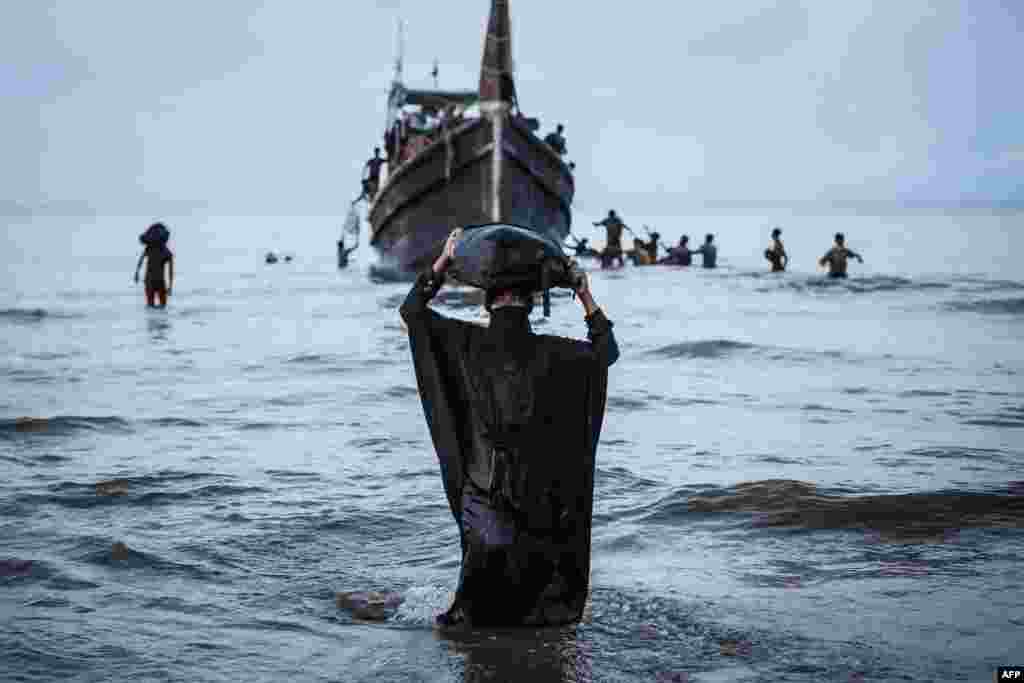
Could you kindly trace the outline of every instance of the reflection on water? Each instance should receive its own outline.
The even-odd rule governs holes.
[[[152,310],[147,310],[147,329],[152,341],[157,342],[166,342],[168,333],[171,328],[170,320],[165,309],[154,309]]]
[[[586,643],[580,640],[575,626],[547,629],[509,629],[473,631],[451,630],[435,630],[436,636],[447,644],[450,651],[462,657],[464,666],[464,682],[469,683],[484,681],[527,681],[531,683],[588,683],[593,680],[590,654]]]

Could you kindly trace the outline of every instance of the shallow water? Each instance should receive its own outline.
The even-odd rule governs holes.
[[[652,268],[593,274],[595,294],[614,324],[624,356],[611,370],[608,409],[598,455],[591,594],[586,620],[576,629],[438,635],[429,624],[446,607],[458,572],[458,537],[443,494],[397,310],[407,286],[369,282],[364,261],[341,273],[332,268],[332,226],[322,219],[187,219],[171,221],[179,282],[167,311],[147,311],[130,279],[140,218],[8,220],[0,299],[0,616],[0,680],[263,680],[804,681],[989,680],[996,665],[1018,662],[1024,626],[1024,532],[1024,277],[1003,254],[1024,226],[1015,214],[965,217],[793,217],[786,225],[787,248],[806,255],[789,274],[764,274],[757,242],[741,253],[726,248],[760,232],[737,219],[709,219],[723,244],[720,270]],[[844,229],[869,261],[844,283],[823,280],[808,254],[825,248],[834,229]],[[335,605],[336,591],[399,590],[406,600],[385,623],[363,623]],[[579,306],[559,294],[550,320],[536,319],[537,331],[582,336]],[[477,297],[447,289],[437,306],[450,315],[479,320]],[[958,267],[942,272],[947,240],[968,224],[973,242]],[[883,247],[910,243],[914,235],[930,246],[910,262]],[[261,256],[270,248],[295,251],[296,261],[265,267]],[[241,246],[230,237],[245,229],[257,235]],[[816,228],[825,242],[801,243]]]

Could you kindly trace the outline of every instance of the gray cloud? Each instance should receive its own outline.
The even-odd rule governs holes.
[[[702,201],[1023,199],[1018,158],[1009,152],[1024,143],[1019,121],[1024,107],[1013,70],[1023,59],[1018,19],[1008,6],[956,0],[946,2],[859,0],[849,2],[609,3],[581,9],[578,4],[517,0],[511,4],[519,91],[526,113],[540,117],[546,130],[560,121],[568,125],[570,156],[578,165],[579,212],[603,212],[610,201],[626,212],[665,214]],[[6,159],[0,167],[0,197],[9,206],[73,200],[104,212],[158,214],[168,206],[202,206],[233,213],[341,213],[358,190],[359,169],[381,134],[399,15],[408,22],[405,75],[413,85],[429,85],[433,60],[440,61],[442,87],[476,87],[488,2],[475,0],[440,6],[408,0],[289,3],[282,1],[175,2],[12,2],[0,32],[0,87]]]

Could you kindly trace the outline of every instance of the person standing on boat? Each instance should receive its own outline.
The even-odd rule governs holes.
[[[603,226],[606,230],[606,245],[602,255],[602,268],[606,268],[610,266],[612,261],[617,260],[620,268],[624,265],[624,260],[621,240],[623,231],[627,227],[612,208],[606,218],[601,221],[592,224],[596,227]]]
[[[833,246],[818,262],[819,267],[827,267],[829,277],[836,278],[847,278],[847,266],[849,258],[855,258],[859,263],[863,263],[863,259],[860,255],[845,247],[845,237],[843,233],[836,233],[834,238],[835,242]]]
[[[380,157],[380,147],[374,147],[374,156],[367,161],[364,167],[363,193],[357,198],[356,202],[362,199],[372,200],[375,196],[379,187],[381,171],[381,167],[388,160]]]
[[[783,244],[780,238],[781,233],[781,229],[777,227],[771,232],[771,242],[769,247],[765,252],[765,257],[771,262],[771,272],[780,272],[785,271],[788,261],[788,256],[785,251]]]
[[[401,131],[402,124],[400,119],[396,117],[395,121],[385,134],[385,146],[388,159],[392,159],[396,160],[400,158],[402,134]]]
[[[703,258],[702,266],[705,268],[716,268],[717,264],[717,246],[713,244],[714,236],[711,234],[707,234],[704,244],[698,249],[691,252],[694,254],[701,254]]]
[[[564,156],[567,152],[567,145],[566,140],[563,134],[564,129],[564,125],[560,123],[556,126],[556,131],[548,134],[545,138],[545,143],[549,145],[559,156]]]
[[[154,223],[140,236],[140,240],[145,246],[143,251],[139,258],[134,276],[134,282],[139,283],[139,271],[145,259],[146,269],[144,282],[147,307],[155,307],[158,300],[160,309],[166,307],[168,298],[172,291],[174,280],[174,267],[173,254],[167,246],[170,231],[161,223]],[[165,268],[169,276],[165,280]]]

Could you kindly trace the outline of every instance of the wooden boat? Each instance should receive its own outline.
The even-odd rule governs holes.
[[[546,234],[561,244],[570,230],[574,181],[569,168],[559,155],[536,134],[537,124],[519,111],[512,74],[508,0],[492,0],[478,91],[411,90],[401,83],[401,57],[391,89],[385,145],[389,160],[387,172],[369,206],[370,241],[381,261],[372,271],[379,277],[408,277],[423,268],[437,256],[449,232],[456,227],[495,222],[514,223]],[[432,122],[424,116],[441,112]]]

